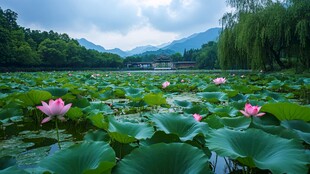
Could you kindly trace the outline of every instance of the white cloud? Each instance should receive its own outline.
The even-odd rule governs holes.
[[[225,6],[225,0],[103,0],[21,0],[8,0],[6,1],[0,1],[0,6],[4,9],[9,8],[18,13],[19,16],[18,21],[21,25],[32,29],[51,30],[62,33],[67,33],[74,38],[79,38],[83,37],[95,43],[100,44],[106,48],[114,48],[129,49],[138,46],[151,44],[155,45],[171,41],[195,33],[204,31],[209,28],[219,26],[219,18],[228,10]]]
[[[89,40],[98,45],[101,45],[105,47],[105,49],[121,48],[124,50],[130,50],[138,46],[146,45],[151,44],[155,46],[160,44],[169,42],[179,37],[178,36],[178,35],[174,33],[170,32],[162,32],[154,29],[148,26],[143,26],[145,27],[141,27],[133,29],[125,35],[120,33],[114,32],[103,32],[94,27],[88,32],[81,32],[83,33],[76,32],[72,32],[68,31],[68,32],[71,37],[78,38],[85,38]]]

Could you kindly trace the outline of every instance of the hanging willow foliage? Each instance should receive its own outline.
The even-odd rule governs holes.
[[[218,49],[220,64],[223,69],[239,69],[244,68],[272,70],[274,69],[274,64],[281,68],[285,68],[290,66],[291,57],[298,57],[299,62],[306,68],[309,68],[310,51],[310,0],[292,1],[286,2],[286,3],[274,2],[267,0],[256,1],[252,0],[229,0],[226,2],[236,9],[235,13],[227,13],[222,17],[223,31],[219,39]]]

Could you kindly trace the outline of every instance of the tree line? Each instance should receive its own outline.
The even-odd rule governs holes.
[[[220,66],[224,69],[255,69],[274,70],[294,67],[299,70],[310,69],[310,0],[285,0],[281,1],[263,0],[227,0],[227,2],[235,11],[224,15],[222,19],[223,30],[220,36],[218,44],[218,53]]]
[[[123,60],[119,55],[108,53],[103,53],[93,50],[89,50],[79,44],[76,40],[72,39],[66,34],[60,34],[51,30],[48,32],[46,31],[32,30],[24,28],[18,25],[16,21],[18,14],[9,9],[3,11],[0,7],[0,67],[37,67],[72,68],[87,67],[91,68],[104,67],[117,68],[123,66]]]
[[[218,69],[219,67],[218,56],[217,42],[213,41],[211,41],[207,43],[202,45],[200,49],[196,49],[184,50],[183,55],[179,53],[168,54],[164,52],[160,52],[160,54],[145,54],[130,56],[125,58],[124,60],[124,64],[126,64],[132,62],[151,62],[158,57],[163,56],[172,59],[170,60],[174,62],[183,61],[195,61],[196,63],[196,67],[199,69]]]

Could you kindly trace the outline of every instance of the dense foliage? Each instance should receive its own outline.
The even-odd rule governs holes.
[[[285,68],[296,67],[297,70],[310,69],[310,0],[291,0],[281,1],[262,0],[258,1],[254,0],[228,0],[227,3],[232,7],[236,9],[234,13],[228,13],[223,16],[222,23],[224,28],[219,40],[219,58],[221,67],[225,69],[256,69],[273,70],[277,67],[282,69]]]
[[[48,32],[44,31],[32,30],[21,27],[16,23],[17,15],[18,14],[9,9],[5,10],[0,9],[0,66],[5,67],[32,67],[36,66],[45,67],[76,67],[74,68],[83,67],[112,67],[114,68],[122,66],[122,58],[117,55],[109,53],[102,53],[92,50],[88,50],[84,47],[80,46],[76,40],[72,39],[66,34],[61,34],[51,31]]]

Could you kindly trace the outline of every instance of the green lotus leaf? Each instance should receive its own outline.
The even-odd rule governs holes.
[[[114,91],[114,95],[117,97],[121,98],[125,97],[125,93],[123,89],[124,88],[115,88]]]
[[[143,146],[148,146],[153,144],[162,143],[166,143],[181,142],[181,141],[177,135],[173,134],[166,134],[165,132],[161,131],[156,131],[150,139],[143,140],[138,143]]]
[[[89,80],[85,81],[85,84],[89,86],[93,86],[97,84],[97,81],[95,80]]]
[[[204,135],[207,133],[208,129],[208,125],[205,123],[196,121],[192,116],[185,116],[177,114],[169,113],[165,114],[154,114],[154,116],[152,120],[157,128],[157,130],[163,131],[167,134],[173,134],[178,135],[181,140],[184,141],[193,140],[195,136],[200,135]]]
[[[225,127],[230,128],[236,130],[243,130],[248,128],[251,122],[251,119],[243,116],[239,116],[241,117],[224,117],[220,118],[221,121],[224,126],[225,124]]]
[[[76,99],[72,101],[72,105],[80,108],[85,108],[89,106],[90,104],[90,102],[85,98],[80,98]]]
[[[208,85],[203,89],[202,90],[202,91],[207,92],[220,92],[221,90],[218,86],[211,84],[213,85]],[[204,87],[203,84],[198,85],[201,86],[198,88],[203,88]]]
[[[60,97],[68,93],[68,89],[66,88],[53,87],[50,87],[42,89],[49,92],[53,95],[51,96],[54,96]]]
[[[71,174],[73,173],[78,174],[87,173],[85,174],[98,173],[110,173],[111,169],[115,166],[115,153],[113,149],[106,143],[97,141],[98,142],[86,142],[76,145],[71,146],[70,148],[59,151],[53,155],[46,158],[42,160],[38,165],[56,173],[67,174]]]
[[[249,94],[253,93],[252,89],[248,86],[250,85],[243,85],[237,84],[233,84],[231,85],[232,89],[236,90],[243,94]]]
[[[100,113],[97,114],[91,115],[90,114],[87,118],[91,120],[92,124],[97,127],[103,129],[107,129],[108,127],[108,123],[105,119],[107,118],[105,117]]]
[[[83,117],[83,113],[81,108],[75,107],[71,107],[67,113],[66,114],[70,119],[74,120],[78,120],[78,119]]]
[[[158,94],[150,93],[148,94],[146,94],[143,98],[143,99],[147,104],[151,106],[165,104],[167,103],[165,98],[164,98],[162,93],[156,93]]]
[[[262,130],[267,133],[275,135],[279,137],[289,139],[293,139],[300,140],[299,135],[298,137],[297,133],[292,130],[285,128],[281,126],[269,125],[258,124],[257,125],[256,120],[254,120],[253,124],[250,125],[251,128],[254,128]]]
[[[19,117],[23,115],[23,113],[21,109],[11,108],[3,108],[5,109],[0,109],[0,122],[4,123],[8,121],[13,119],[13,118],[17,116]]]
[[[237,90],[225,90],[225,92],[228,96],[229,98],[234,97],[239,94],[239,91]]]
[[[234,107],[228,106],[223,106],[225,107],[221,106],[213,105],[209,105],[208,107],[209,111],[217,115],[224,117],[230,116],[232,117],[237,115],[238,112],[239,114],[239,110],[235,109]]]
[[[278,93],[273,92],[266,90],[264,90],[260,96],[260,97],[265,98],[268,100],[274,101],[277,102],[283,102],[288,100],[282,95]]]
[[[109,106],[104,103],[100,102],[92,102],[91,101],[90,106],[89,106],[85,108],[84,109],[85,112],[89,114],[96,114],[101,113],[105,115],[113,114],[114,112]]]
[[[298,120],[286,120],[288,121],[283,121],[282,120],[281,125],[289,129],[291,129],[295,131],[299,136],[302,140],[309,144],[310,144],[310,123],[304,122],[306,121]]]
[[[278,119],[282,121],[285,120],[297,120],[310,121],[310,107],[305,106],[301,106],[297,104],[293,103],[284,103],[280,102],[282,103],[270,103],[263,105],[263,107],[261,109],[262,112],[267,112],[273,114]]]
[[[222,92],[200,92],[202,93],[197,93],[198,96],[204,99],[209,102],[214,103],[222,101],[224,101],[228,100],[228,95],[226,93]]]
[[[307,165],[309,156],[305,152],[303,146],[298,142],[294,140],[290,140],[278,137],[278,136],[269,134],[257,129],[252,129],[252,128],[242,131],[230,130],[226,128],[211,131],[206,139],[207,145],[211,151],[215,151],[218,155],[231,158],[236,159],[240,162],[251,167],[257,167],[261,169],[267,169],[274,173],[307,173],[308,169]]]
[[[123,122],[117,121],[113,118],[115,117],[110,116],[109,119],[109,125],[108,130],[107,130],[111,138],[121,143],[128,143],[143,139],[151,138],[154,133],[154,131],[153,127],[145,123],[137,123]]]
[[[26,106],[34,106],[42,103],[40,102],[43,101],[53,98],[52,97],[51,93],[50,93],[46,91],[32,90],[28,92],[20,95],[18,98],[20,100],[21,100],[23,105]]]
[[[232,101],[240,102],[244,102],[247,101],[247,100],[249,96],[248,95],[238,94],[237,95],[229,99]]]
[[[128,88],[124,88],[125,94],[126,97],[134,101],[137,101],[142,99],[143,97],[143,91],[145,90],[138,88],[126,87]]]
[[[209,112],[209,111],[206,106],[202,105],[195,105],[189,108],[184,109],[184,113],[189,114],[195,114],[195,113],[203,116],[207,115]]]
[[[133,152],[123,158],[113,170],[113,173],[118,174],[168,174],[189,174],[187,173],[204,174],[211,173],[208,162],[209,158],[205,155],[203,151],[197,148],[187,144],[183,143],[174,143],[168,144],[161,143],[153,145],[141,147],[132,151]]]
[[[202,121],[206,122],[211,129],[216,129],[223,128],[224,126],[224,124],[219,120],[221,120],[219,116],[215,115],[211,115],[209,116],[205,119]]]
[[[9,167],[5,169],[1,170],[0,169],[0,174],[30,174],[24,170],[21,169],[16,166],[11,166],[13,167]]]
[[[100,99],[103,100],[107,100],[112,98],[113,96],[113,90],[108,90],[106,91],[101,94],[99,94]]]
[[[89,132],[84,136],[84,140],[87,141],[104,141],[106,142],[110,140],[110,138],[107,132],[104,131],[99,129],[99,130]]]
[[[2,170],[11,166],[14,166],[16,163],[16,159],[14,157],[10,156],[5,156],[0,158],[0,172],[1,174],[1,170]]]
[[[186,101],[174,100],[174,103],[180,107],[189,108],[192,106],[192,103],[188,101]]]

